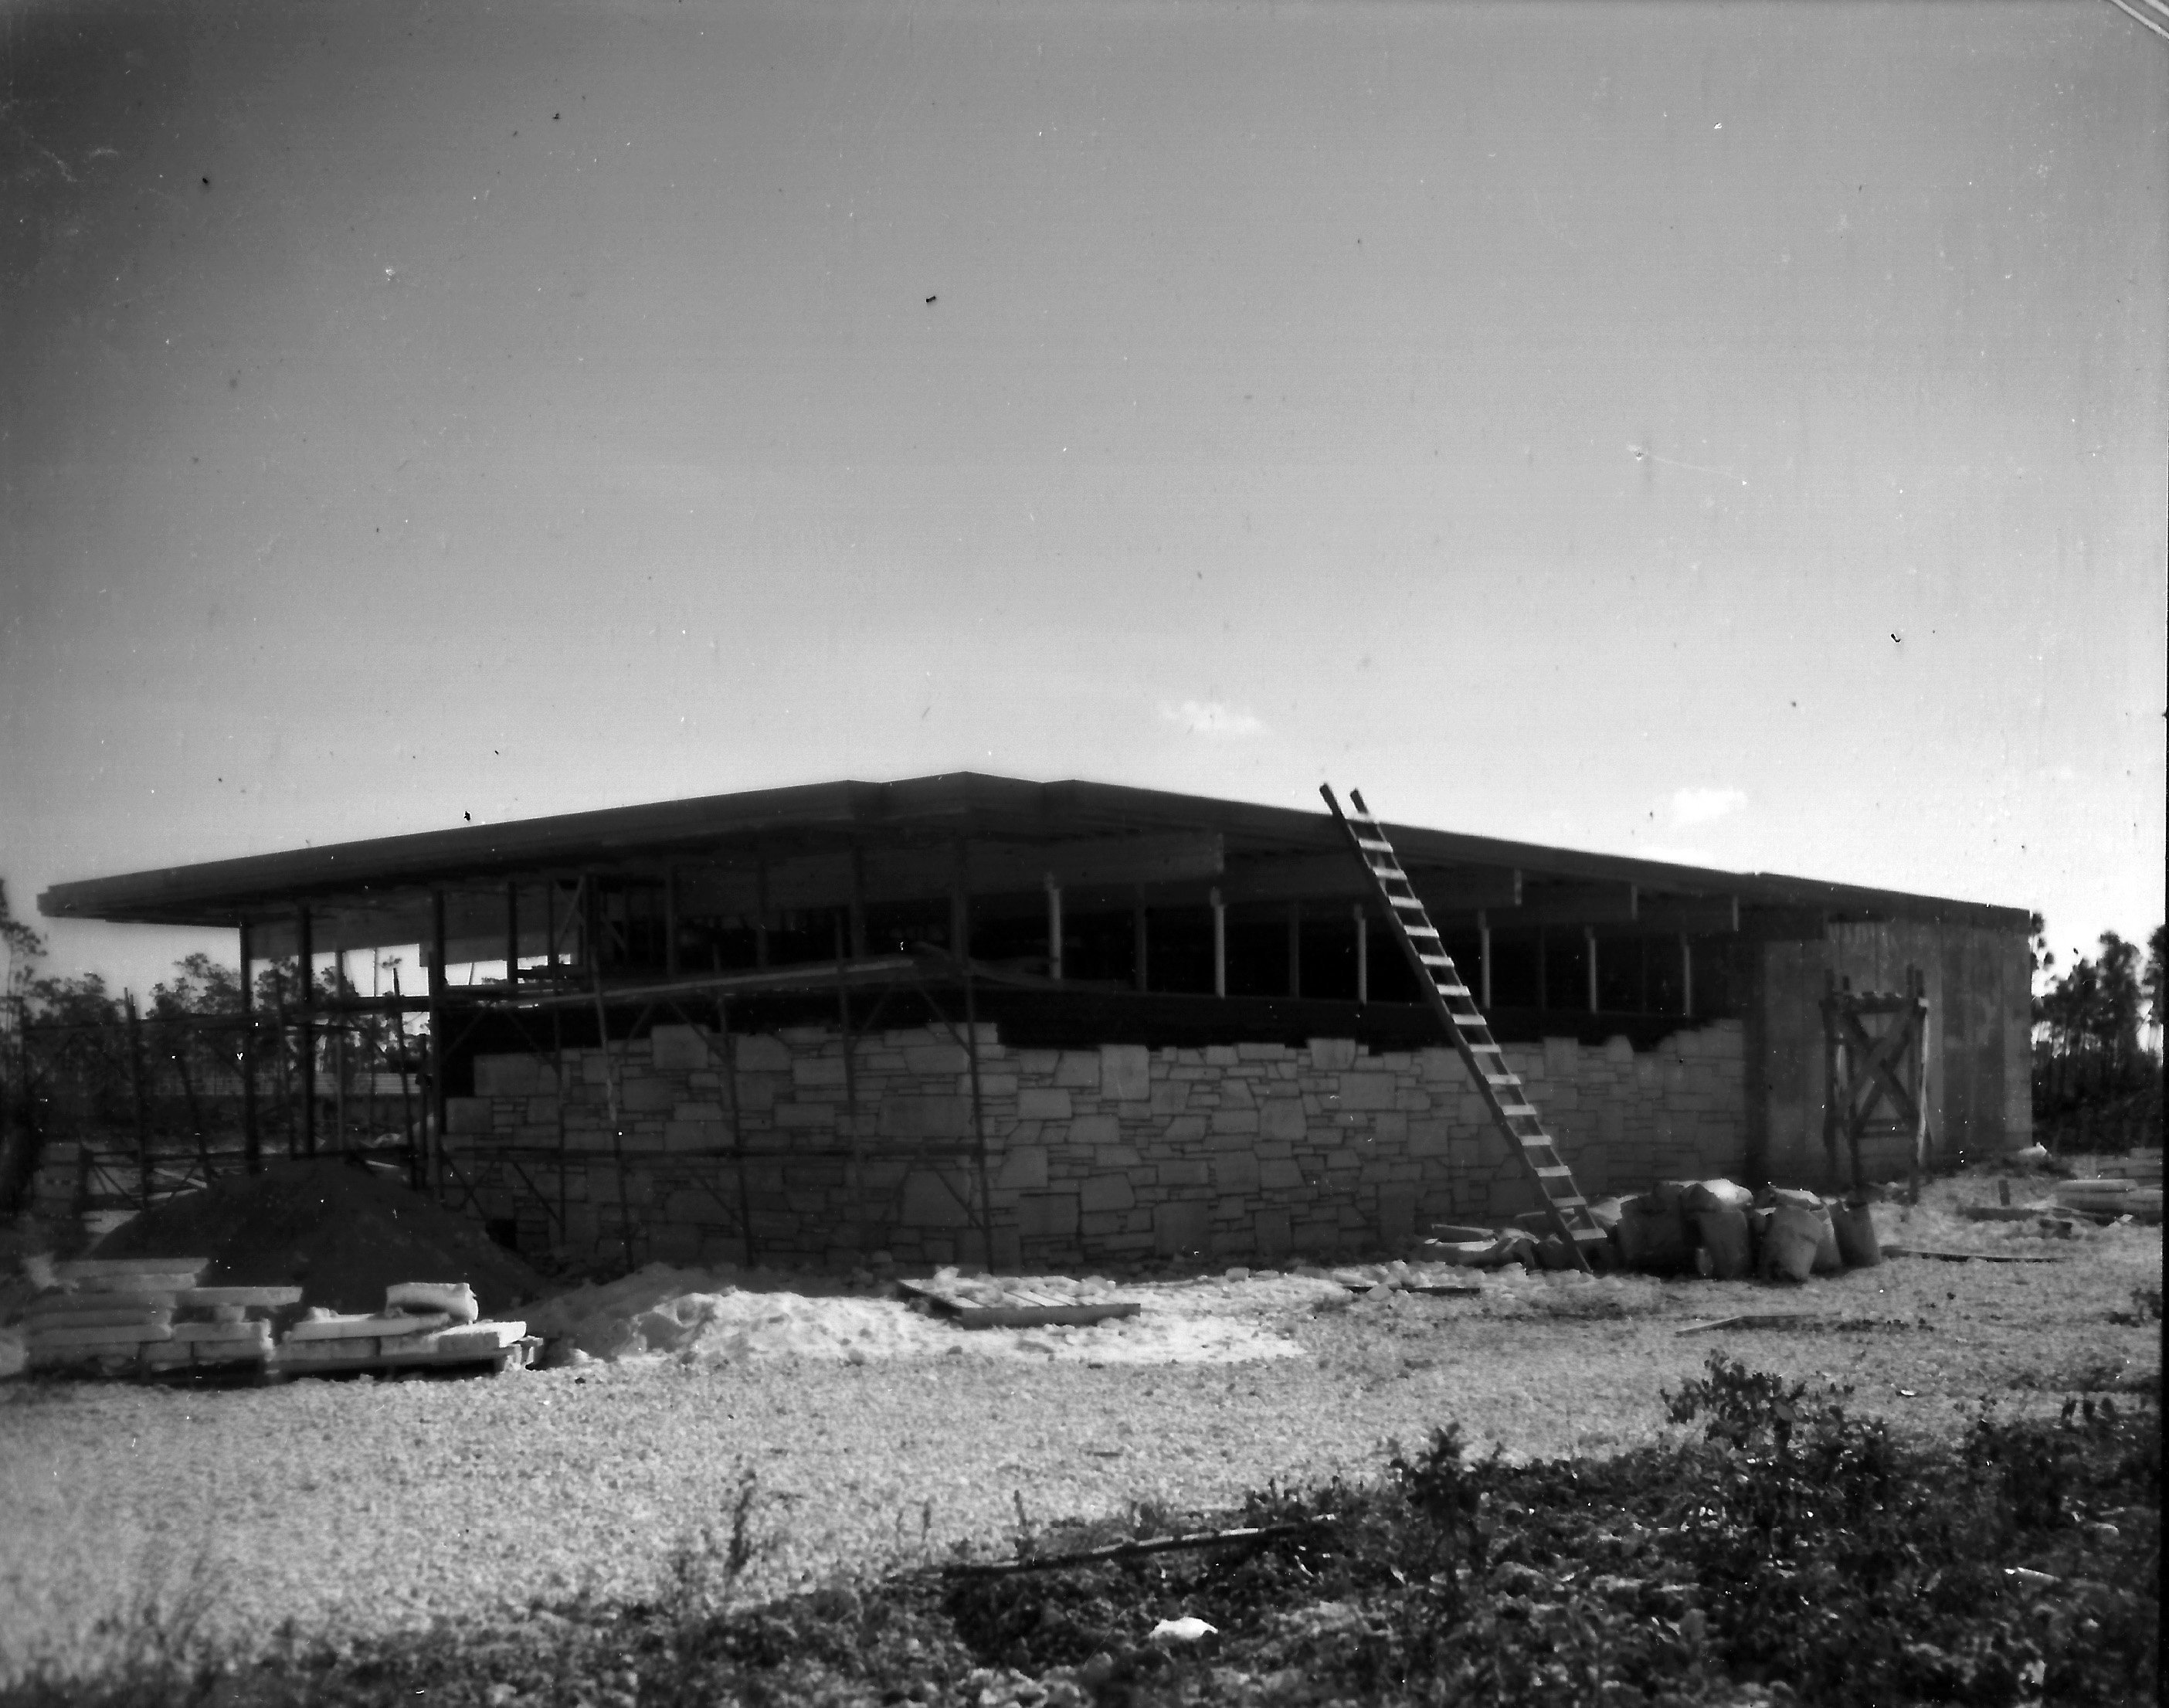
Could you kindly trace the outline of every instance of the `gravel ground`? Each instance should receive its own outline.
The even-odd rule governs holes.
[[[642,1595],[690,1526],[723,1513],[744,1470],[758,1476],[758,1522],[773,1545],[743,1588],[753,1595],[964,1545],[999,1550],[1019,1521],[1120,1512],[1138,1503],[1207,1509],[1264,1485],[1376,1472],[1390,1438],[1414,1443],[1450,1418],[1479,1444],[1529,1456],[1609,1451],[1661,1433],[1660,1397],[1718,1349],[1754,1366],[1852,1382],[1857,1406],[1911,1429],[1956,1433],[1989,1395],[2006,1408],[2056,1406],[2064,1393],[2160,1370],[2160,1324],[2118,1324],[2137,1286],[2161,1287],[2161,1230],[2122,1227],[2044,1241],[2029,1227],[1964,1224],[1945,1211],[1993,1186],[1953,1182],[1909,1217],[1879,1208],[1884,1241],[2058,1255],[2055,1266],[1900,1261],[1795,1288],[1545,1276],[1488,1282],[1482,1299],[1276,1302],[1252,1314],[1255,1328],[1296,1341],[1303,1354],[1252,1362],[1146,1365],[912,1353],[855,1363],[785,1355],[710,1365],[653,1358],[466,1382],[299,1382],[274,1389],[208,1391],[19,1381],[0,1385],[0,1684],[35,1657],[80,1655],[98,1619],[196,1599],[214,1630],[248,1640],[290,1621],[305,1636],[489,1617],[493,1609],[575,1594]],[[1819,1311],[1877,1328],[1679,1334],[1687,1324],[1742,1311]],[[1170,1284],[1170,1305],[1193,1311],[1212,1289]]]

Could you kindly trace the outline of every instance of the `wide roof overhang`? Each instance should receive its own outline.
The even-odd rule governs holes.
[[[45,916],[212,927],[267,926],[277,938],[302,906],[322,921],[319,947],[422,942],[433,897],[445,895],[456,913],[450,934],[489,948],[492,908],[507,888],[587,874],[682,880],[693,905],[725,913],[946,895],[960,878],[974,895],[1020,894],[1058,883],[1083,906],[1096,898],[1172,905],[1217,892],[1228,905],[1361,899],[1367,882],[1329,814],[1078,781],[1040,783],[962,772],[885,783],[838,782],[674,801],[312,847],[58,884],[38,898]],[[1703,933],[1761,929],[1772,936],[1816,936],[1825,921],[1893,919],[2024,929],[2023,910],[1771,873],[1746,873],[1575,851],[1394,824],[1388,834],[1433,911],[1450,916],[1484,910],[1489,922]]]

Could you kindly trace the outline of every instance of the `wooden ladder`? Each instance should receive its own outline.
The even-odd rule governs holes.
[[[1449,955],[1379,822],[1370,815],[1360,792],[1351,790],[1353,814],[1345,813],[1329,785],[1320,793],[1368,875],[1429,1003],[1483,1095],[1495,1124],[1537,1183],[1547,1213],[1581,1270],[1591,1270],[1586,1250],[1607,1240],[1517,1076],[1506,1070],[1502,1049]]]

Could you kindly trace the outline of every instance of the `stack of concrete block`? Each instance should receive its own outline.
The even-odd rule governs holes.
[[[54,1265],[55,1286],[37,1294],[25,1315],[27,1366],[33,1370],[83,1366],[109,1374],[132,1374],[144,1369],[147,1353],[174,1340],[174,1317],[181,1296],[195,1287],[208,1258],[138,1258],[63,1262]]]
[[[341,1315],[319,1307],[289,1329],[278,1348],[280,1368],[294,1374],[328,1374],[345,1369],[467,1363],[494,1358],[517,1347],[526,1332],[524,1321],[480,1321],[477,1301],[468,1283],[408,1283],[389,1286],[381,1312]]]
[[[214,1369],[228,1372],[239,1366],[264,1367],[274,1351],[273,1313],[300,1305],[303,1291],[297,1286],[199,1286],[179,1294],[171,1341],[147,1348],[143,1357],[147,1369],[161,1374],[184,1369]]]

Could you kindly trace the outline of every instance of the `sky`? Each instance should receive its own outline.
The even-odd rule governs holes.
[[[1825,878],[2040,910],[2060,954],[2163,916],[2169,42],[2103,0],[1983,3],[802,3],[14,0],[0,30],[0,874],[19,917],[51,883],[370,836],[781,784],[959,771],[1117,782],[1303,807],[1328,781],[1397,820],[1574,847]],[[232,958],[232,935],[60,923],[48,966],[143,987],[194,947]]]

